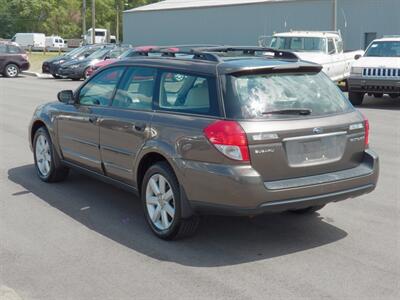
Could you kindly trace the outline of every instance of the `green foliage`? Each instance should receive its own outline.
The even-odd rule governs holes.
[[[49,35],[55,34],[67,38],[79,38],[82,34],[82,0],[0,0],[0,38],[11,38],[16,32],[40,32]],[[106,28],[110,30],[114,35],[116,31],[116,15],[119,11],[121,22],[122,20],[122,11],[127,9],[160,1],[161,0],[96,0],[96,28]],[[87,4],[86,22],[87,28],[91,28],[91,0],[86,0]]]

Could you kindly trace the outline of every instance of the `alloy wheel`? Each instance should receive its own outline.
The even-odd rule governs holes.
[[[9,65],[6,70],[7,76],[10,77],[16,77],[18,74],[18,70],[17,66],[13,65]]]
[[[146,187],[146,206],[149,217],[153,225],[158,229],[163,231],[169,229],[172,224],[174,220],[175,214],[175,203],[174,194],[170,184],[165,177],[160,174],[154,174],[149,180]]]
[[[46,177],[50,173],[51,165],[51,152],[50,145],[47,139],[44,135],[43,136],[42,134],[37,137],[36,142],[35,148],[36,160],[36,164],[39,171],[42,175]]]

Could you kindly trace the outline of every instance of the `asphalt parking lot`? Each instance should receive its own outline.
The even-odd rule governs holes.
[[[190,239],[174,242],[162,241],[153,236],[145,223],[139,201],[131,194],[73,172],[66,182],[55,184],[44,184],[35,175],[32,154],[28,146],[27,128],[34,108],[38,105],[55,99],[59,90],[76,88],[79,83],[66,80],[41,79],[23,76],[16,79],[0,78],[0,299],[190,299],[400,299],[400,100],[368,98],[360,110],[369,118],[371,126],[370,145],[379,153],[381,161],[380,181],[374,193],[331,205],[311,217],[286,213],[249,218],[205,217],[196,236]]]

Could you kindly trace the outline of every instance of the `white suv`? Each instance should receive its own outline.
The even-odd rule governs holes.
[[[389,95],[393,98],[400,96],[400,36],[389,36],[381,39],[377,39],[372,42],[367,49],[364,55],[357,60],[353,65],[350,77],[348,81],[349,85],[349,100],[355,105],[361,105],[365,94],[373,95],[376,97],[382,97],[384,93]]]

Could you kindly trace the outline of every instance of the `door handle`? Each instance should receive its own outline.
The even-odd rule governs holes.
[[[143,131],[145,129],[146,125],[145,123],[135,123],[133,126],[134,130],[139,131]]]
[[[89,118],[89,122],[95,124],[97,122],[98,118],[97,116],[90,116]]]

